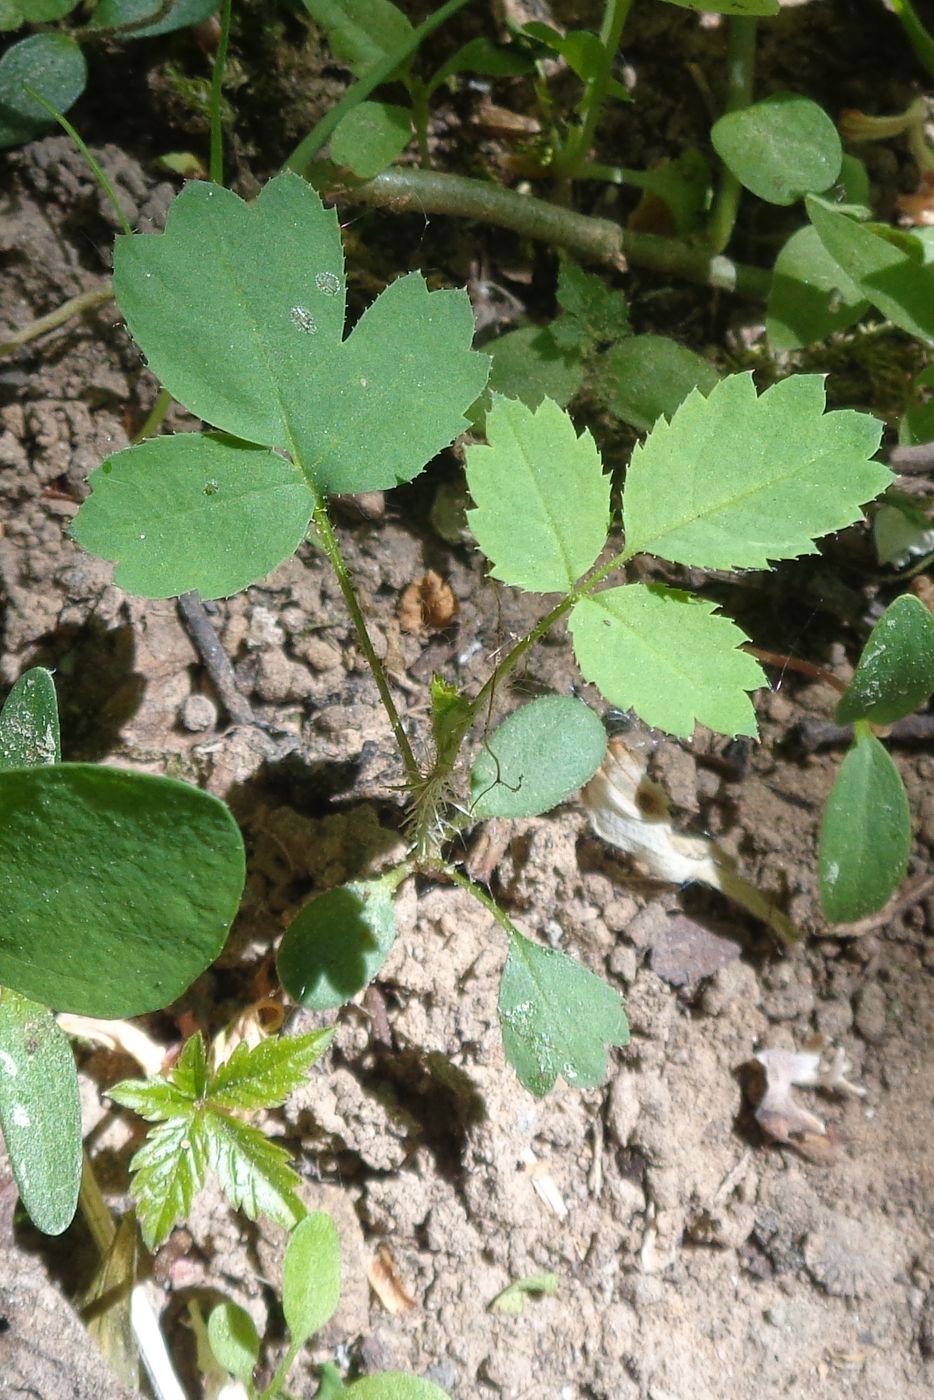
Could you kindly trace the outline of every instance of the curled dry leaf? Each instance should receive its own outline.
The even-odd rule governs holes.
[[[760,1071],[761,1095],[754,1114],[763,1131],[774,1140],[796,1148],[812,1160],[827,1162],[834,1156],[834,1142],[822,1119],[801,1106],[792,1095],[793,1086],[810,1087],[861,1097],[866,1091],[846,1078],[852,1065],[841,1046],[832,1051],[821,1041],[812,1048],[798,1051],[779,1049],[761,1050],[752,1059]]]
[[[124,1053],[136,1061],[147,1076],[158,1075],[163,1069],[168,1051],[167,1047],[155,1041],[135,1022],[95,1018],[68,1013],[59,1013],[57,1020],[62,1030],[69,1036],[84,1040],[107,1049]]]
[[[395,1316],[415,1306],[415,1300],[409,1293],[402,1282],[390,1251],[385,1244],[380,1244],[374,1257],[370,1263],[367,1272],[369,1284],[388,1313]]]
[[[441,629],[449,624],[457,614],[458,604],[450,585],[435,570],[429,570],[421,579],[412,582],[403,590],[399,605],[399,624],[404,631],[417,632],[425,628]]]
[[[611,739],[603,765],[583,790],[582,799],[596,835],[638,860],[654,878],[673,884],[702,883],[721,892],[773,929],[785,941],[796,941],[801,936],[782,912],[761,892],[735,872],[726,853],[712,839],[685,835],[673,829],[667,795],[646,773],[647,756],[628,747],[620,737]]]

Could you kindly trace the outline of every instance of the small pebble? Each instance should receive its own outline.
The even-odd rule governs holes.
[[[202,732],[216,728],[217,720],[217,709],[214,703],[208,696],[201,694],[187,696],[178,709],[178,721],[182,728],[193,733]]]

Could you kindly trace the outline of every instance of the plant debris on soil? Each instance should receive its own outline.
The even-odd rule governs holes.
[[[837,757],[793,748],[795,726],[832,717],[834,691],[790,670],[756,700],[763,741],[742,754],[704,731],[690,744],[649,735],[648,773],[666,795],[675,837],[711,840],[804,937],[788,944],[716,889],[673,884],[595,835],[577,799],[547,817],[486,825],[470,857],[519,925],[572,954],[623,992],[633,1034],[602,1089],[531,1097],[505,1062],[495,1007],[503,950],[484,911],[459,888],[410,882],[399,895],[400,935],[373,989],[342,1013],[327,1066],[262,1125],[293,1154],[311,1208],[331,1211],[342,1237],[345,1285],[340,1310],[293,1370],[289,1392],[313,1395],[317,1362],[339,1353],[364,1369],[411,1369],[463,1400],[695,1400],[786,1395],[906,1400],[934,1393],[934,997],[933,893],[853,936],[822,923],[816,895],[816,833]],[[309,544],[256,587],[207,609],[256,723],[230,722],[173,603],[130,598],[112,584],[112,566],[82,552],[67,533],[91,469],[131,440],[157,388],[109,303],[4,360],[0,373],[0,675],[5,689],[32,664],[55,670],[65,755],[185,778],[228,800],[246,835],[250,863],[244,904],[224,953],[179,1005],[146,1020],[149,1038],[169,1051],[197,1025],[212,1033],[272,992],[271,953],[308,894],[374,872],[403,851],[393,738],[326,561]],[[475,550],[432,527],[432,503],[460,468],[451,453],[420,484],[342,511],[340,542],[405,719],[424,734],[434,672],[476,689],[497,650],[538,618],[538,602],[490,582]],[[6,153],[0,221],[2,335],[106,280],[112,229],[108,208],[70,140],[56,134]],[[15,1191],[0,1148],[0,1397],[122,1397],[76,1320],[94,1261],[83,1225],[47,1242],[14,1213]],[[201,1395],[186,1307],[193,1296],[234,1298],[275,1342],[283,1330],[268,1282],[280,1277],[284,1232],[234,1217],[221,1195],[206,1192],[154,1260],[150,1288],[188,1395]],[[416,264],[452,285],[503,280],[534,316],[549,257],[497,231],[368,211],[350,224],[349,272],[357,288]],[[763,45],[761,82],[810,91],[829,108],[859,104],[869,82],[881,111],[899,84],[868,61],[861,17],[815,2],[810,27],[787,11]],[[757,638],[843,676],[859,645],[858,623],[824,600],[820,558],[735,592],[758,621]],[[625,58],[639,69],[667,125],[704,126],[703,96],[684,75],[721,46],[710,34],[654,4]],[[123,1209],[140,1127],[102,1096],[135,1067],[126,1046],[78,1041],[86,1143],[109,1201]],[[755,309],[639,275],[628,290],[650,325],[702,346],[716,334],[750,338]],[[99,96],[85,132],[136,228],[159,228],[177,184],[153,172],[144,133],[123,149]],[[934,842],[934,757],[924,744],[894,748],[916,821],[912,879],[929,872]],[[563,633],[536,649],[500,703],[580,684]],[[443,106],[434,139],[456,162],[460,114]],[[530,1289],[521,1311],[492,1306],[512,1285],[553,1275],[557,1285]],[[333,102],[335,66],[320,59],[321,109]],[[849,392],[873,406],[863,366],[851,367]],[[631,160],[652,160],[650,110]],[[299,1011],[289,1029],[311,1030],[327,1019]],[[243,189],[264,173],[243,151]],[[846,61],[834,52],[838,25],[847,35]]]

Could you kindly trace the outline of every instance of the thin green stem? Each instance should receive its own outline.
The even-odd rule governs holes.
[[[100,307],[113,300],[112,286],[109,279],[105,285],[79,294],[63,303],[52,311],[24,326],[0,343],[0,358],[11,354],[40,336],[56,329],[73,318]]]
[[[115,191],[106,174],[91,153],[83,139],[74,127],[62,113],[39,92],[28,84],[24,84],[24,91],[50,114],[56,123],[60,125],[81,153],[98,183],[111,203],[123,233],[129,235],[132,231]]]
[[[915,54],[919,61],[934,79],[934,39],[922,22],[909,0],[891,0],[891,8],[901,24]]]
[[[327,142],[335,128],[346,113],[363,101],[379,86],[391,78],[414,54],[424,39],[467,3],[467,0],[449,0],[414,29],[406,41],[360,77],[302,140],[287,159],[284,168],[302,173]]]
[[[393,168],[360,185],[341,184],[336,173],[327,186],[328,195],[388,209],[395,213],[444,214],[509,228],[525,236],[570,249],[584,260],[620,269],[628,263],[757,300],[766,299],[772,282],[769,271],[737,262],[682,240],[626,230],[611,221],[575,213],[567,208],[474,178],[410,168]]]
[[[330,520],[325,501],[311,484],[317,498],[313,519],[322,546],[333,569],[355,628],[358,640],[374,679],[403,759],[407,781],[413,789],[424,781],[393,698],[384,668],[377,654],[371,638],[351,580],[349,576]]]
[[[291,1342],[282,1361],[273,1376],[268,1386],[260,1393],[260,1400],[274,1400],[274,1397],[278,1396],[292,1366],[303,1344],[298,1344]]]
[[[221,30],[213,66],[209,106],[210,118],[210,180],[217,184],[223,184],[223,125],[222,121],[223,87],[232,13],[232,0],[223,0],[221,15]]]
[[[434,868],[441,871],[449,877],[453,883],[466,891],[483,906],[510,937],[518,937],[522,936],[507,914],[490,895],[457,868],[444,861],[440,860],[434,863]]]
[[[623,30],[632,5],[632,0],[607,0],[599,37],[601,46],[601,64],[587,84],[581,106],[581,120],[562,153],[558,154],[555,164],[557,174],[565,178],[576,178],[579,164],[587,159],[594,137],[612,76],[613,66],[620,44]]]
[[[757,28],[757,19],[753,16],[730,16],[729,20],[728,67],[727,93],[724,108],[724,114],[744,109],[751,104],[753,93]],[[708,242],[716,253],[722,253],[730,241],[737,217],[742,188],[737,178],[721,163],[720,179],[711,214],[708,231]]]
[[[150,412],[132,440],[134,444],[138,443],[149,437],[156,435],[162,424],[174,400],[172,396],[165,388],[161,388]]]

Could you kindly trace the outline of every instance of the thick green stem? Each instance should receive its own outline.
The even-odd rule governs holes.
[[[587,159],[605,101],[625,23],[631,8],[632,0],[607,0],[600,32],[601,62],[598,70],[588,82],[581,106],[581,121],[564,150],[558,154],[555,164],[557,175],[566,178],[575,178],[580,164]]]
[[[313,520],[323,548],[333,569],[355,628],[358,640],[372,674],[403,759],[407,781],[411,787],[416,787],[424,781],[393,698],[385,671],[373,644],[351,580],[347,572],[324,500],[318,493]]]
[[[399,212],[446,214],[509,228],[523,235],[570,249],[586,260],[620,269],[629,263],[757,300],[766,299],[772,281],[769,271],[739,263],[677,239],[631,232],[610,221],[583,215],[549,202],[473,178],[409,168],[393,168],[359,185],[329,183],[328,194]]]
[[[750,106],[753,94],[757,21],[755,17],[732,16],[729,20],[728,73],[727,90],[724,112],[730,113]],[[717,254],[722,253],[728,244],[735,225],[742,189],[740,182],[726,167],[721,165],[720,180],[711,215],[708,232],[708,242]]]

